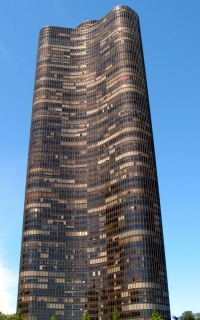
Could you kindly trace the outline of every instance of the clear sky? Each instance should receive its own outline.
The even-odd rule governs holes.
[[[185,310],[200,311],[200,0],[125,0],[121,3],[115,0],[33,0],[0,0],[0,117],[1,121],[0,128],[0,284],[0,311],[7,313],[14,312],[16,307],[18,274],[25,184],[31,112],[38,36],[39,30],[43,27],[48,25],[74,28],[82,21],[90,19],[100,19],[114,7],[120,4],[128,5],[139,14],[140,19],[152,117],[158,172],[162,210],[171,310],[172,314],[178,316]]]

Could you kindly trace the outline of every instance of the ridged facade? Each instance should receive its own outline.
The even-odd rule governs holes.
[[[29,320],[49,320],[53,314],[57,319],[80,320],[87,309],[91,320],[105,320],[112,319],[114,306],[119,310],[122,319],[134,319],[149,318],[156,308],[164,319],[170,319],[170,313],[162,226],[154,147],[138,15],[127,6],[117,6],[100,21],[90,20],[82,23],[76,28],[45,27],[40,31],[37,61],[31,127],[22,240],[18,300],[18,306]]]

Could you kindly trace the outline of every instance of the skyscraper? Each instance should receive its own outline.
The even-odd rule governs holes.
[[[112,319],[114,306],[119,310],[122,319],[140,319],[149,318],[153,310],[157,309],[164,319],[170,319],[170,313],[162,226],[154,147],[139,23],[137,13],[125,6],[117,6],[100,21],[90,20],[82,23],[75,28],[45,27],[40,31],[32,114],[21,251],[18,299],[18,306],[29,320],[49,320],[53,314],[59,320],[66,319],[80,320],[87,309],[91,320],[103,320]]]

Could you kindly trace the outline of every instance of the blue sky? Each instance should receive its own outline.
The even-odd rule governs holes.
[[[108,1],[102,0],[37,0],[33,1],[25,0],[0,0],[1,15],[0,24],[0,116],[1,120],[0,131],[0,151],[1,155],[0,176],[0,311],[7,313],[14,312],[16,307],[19,260],[26,171],[33,90],[38,36],[39,30],[46,25],[69,27],[76,27],[80,22],[90,19],[100,19],[115,6],[121,4],[128,5],[139,14],[141,27],[153,126],[159,181],[163,221],[167,265],[171,307],[171,313],[178,316],[185,310],[200,311],[200,278],[199,274],[200,266],[200,109],[200,43],[199,39],[200,29],[200,0],[131,0],[125,0],[121,3],[113,0]]]

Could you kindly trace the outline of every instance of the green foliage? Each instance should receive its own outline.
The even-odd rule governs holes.
[[[114,309],[113,320],[121,320],[120,315],[117,309],[115,307]]]
[[[51,318],[51,320],[56,320],[55,316],[53,315]]]
[[[200,320],[200,313],[196,313],[195,315],[192,311],[187,311],[183,312],[181,316],[177,317],[176,316],[172,316],[173,320]]]
[[[8,318],[8,316],[4,314],[0,313],[0,320],[7,320]]]
[[[90,320],[88,312],[86,312],[88,311],[84,312],[83,320]]]
[[[159,313],[157,312],[159,311],[154,310],[150,318],[150,320],[163,320]]]
[[[14,313],[13,320],[23,320],[23,318],[21,310],[19,309],[15,315]]]
[[[21,310],[19,309],[16,314],[7,315],[3,314],[0,312],[0,320],[24,320],[24,318],[23,318]]]
[[[195,320],[195,316],[193,312],[191,311],[185,311],[180,317],[181,320]]]

